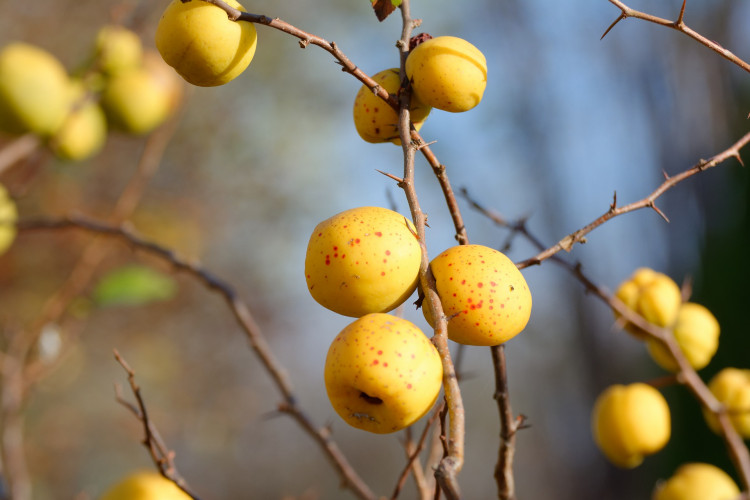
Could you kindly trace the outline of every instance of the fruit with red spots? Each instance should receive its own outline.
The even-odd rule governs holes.
[[[401,145],[398,128],[398,113],[364,84],[356,95],[353,108],[353,117],[357,133],[367,142],[372,143],[391,142],[397,145]],[[396,94],[400,87],[399,69],[394,68],[379,72],[372,77],[381,87],[391,94]],[[418,98],[412,96],[410,107],[410,116],[416,130],[420,129],[432,109],[420,102]]]
[[[305,274],[308,288],[313,298],[325,307],[344,316],[360,317],[369,313],[390,311],[404,302],[415,291],[421,260],[421,250],[412,223],[399,213],[380,207],[359,207],[342,212],[318,224],[310,237],[305,260]]]
[[[391,433],[412,425],[432,407],[440,391],[442,380],[442,366],[440,357],[435,347],[419,328],[407,320],[383,313],[372,313],[358,319],[343,329],[334,340],[329,349],[325,364],[325,382],[328,396],[335,411],[351,426],[378,434]]]
[[[405,64],[406,74],[412,83],[413,95],[428,106],[451,112],[463,112],[473,108],[481,101],[487,83],[487,68],[486,59],[480,50],[466,40],[450,36],[440,36],[426,41],[418,45],[410,52]]]
[[[501,252],[482,245],[461,245],[449,248],[433,259],[430,265],[445,315],[448,319],[448,335],[450,339],[461,344],[487,346],[498,345],[514,337],[524,329],[529,319],[532,305],[532,297],[525,279],[513,262]],[[425,300],[422,305],[424,316],[429,323],[434,326],[434,316],[430,302]]]

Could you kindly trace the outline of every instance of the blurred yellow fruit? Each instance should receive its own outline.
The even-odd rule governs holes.
[[[79,161],[94,155],[101,150],[106,141],[107,129],[106,117],[100,105],[94,100],[93,96],[87,95],[86,91],[80,82],[73,82],[72,89],[71,108],[60,129],[55,134],[50,143],[53,152],[63,160]]]
[[[144,67],[139,67],[112,76],[108,81],[102,93],[102,105],[109,121],[112,126],[132,134],[144,134],[150,132],[165,121],[172,111],[172,97],[169,90]]]
[[[0,255],[6,252],[13,242],[17,231],[15,225],[18,216],[16,206],[4,186],[0,184]]]
[[[640,268],[635,271],[631,277],[620,285],[615,294],[628,308],[639,314],[647,321],[663,328],[671,326],[675,321],[682,302],[680,287],[670,278],[666,275],[647,268]],[[634,324],[626,323],[625,330],[642,340],[649,336]],[[620,315],[615,313],[616,318]]]
[[[184,95],[185,88],[185,84],[184,80],[180,78],[170,66],[166,64],[159,53],[155,50],[146,50],[143,55],[142,61],[142,65],[145,70],[150,73],[157,84],[164,88],[169,97],[169,103],[170,113],[175,110],[180,104]]]
[[[41,48],[21,42],[7,44],[0,52],[0,130],[14,134],[21,134],[30,132],[43,136],[50,136],[59,129],[68,112],[70,103],[69,78],[65,69],[55,57]]]
[[[466,40],[450,36],[441,36],[425,41],[413,49],[408,56],[405,65],[406,73],[412,83],[414,95],[425,105],[451,112],[462,112],[474,108],[481,100],[487,83],[487,68],[486,59],[482,52]]]
[[[671,478],[658,484],[653,493],[652,500],[736,500],[740,494],[740,490],[730,476],[722,470],[713,465],[705,463],[688,463],[679,467]]]
[[[595,442],[610,462],[619,467],[630,468],[638,466],[643,460],[645,456],[655,453],[663,448],[669,440],[671,432],[670,412],[666,401],[659,391],[651,386],[641,383],[628,385],[614,385],[605,390],[596,400],[592,414],[592,429]]]
[[[101,28],[97,34],[95,55],[98,68],[103,72],[111,75],[138,67],[141,63],[143,50],[141,39],[136,33],[124,27],[116,25],[108,25]]]
[[[397,145],[401,145],[398,128],[398,113],[363,84],[356,95],[353,108],[353,117],[356,129],[361,138],[370,143],[379,143],[389,141]],[[382,71],[373,76],[374,80],[390,94],[396,94],[400,88],[399,69],[394,68]],[[431,108],[421,103],[416,97],[412,96],[410,107],[410,116],[415,128],[419,130],[430,112]]]
[[[434,276],[444,313],[448,318],[448,335],[451,340],[462,344],[487,346],[498,345],[514,337],[524,329],[530,317],[532,302],[531,293],[523,276],[514,263],[501,252],[482,245],[457,245],[446,250],[432,260],[430,267]],[[422,302],[423,314],[430,325],[434,326],[434,315],[429,300]]]
[[[193,0],[184,3],[180,0],[172,0],[163,14],[157,27],[155,39],[157,48],[166,62],[171,66],[187,81],[192,84],[205,87],[222,85],[230,81],[243,72],[250,63],[256,51],[257,39],[256,29],[253,23],[243,21],[235,22],[230,20],[225,11],[216,6],[203,1]],[[244,11],[244,7],[235,0],[225,0],[231,7]]]
[[[421,249],[412,223],[399,213],[380,207],[358,207],[340,213],[318,224],[310,237],[305,258],[305,273],[308,289],[315,300],[328,309],[346,316],[359,317],[369,313],[390,311],[404,302],[415,291],[421,262]]]
[[[687,360],[694,369],[698,370],[706,366],[717,352],[720,330],[719,323],[711,312],[703,306],[695,303],[687,302],[680,307],[676,320],[672,329],[673,334]],[[657,364],[668,371],[677,372],[679,368],[674,358],[665,347],[657,340],[649,338],[647,342],[648,351]]]
[[[720,371],[709,382],[708,387],[718,401],[724,405],[733,426],[744,439],[750,439],[750,369],[739,369],[729,367]],[[715,432],[720,432],[720,426],[717,417],[704,408],[704,415],[710,428]]]
[[[394,432],[411,425],[422,417],[435,403],[442,384],[442,364],[437,350],[421,330],[409,321],[383,313],[374,313],[363,316],[343,329],[330,346],[325,364],[325,382],[328,396],[335,411],[349,424],[357,428],[379,434]]]
[[[181,490],[170,480],[165,478],[156,472],[146,471],[134,473],[128,476],[121,481],[117,483],[104,493],[99,500],[190,500],[191,497]]]

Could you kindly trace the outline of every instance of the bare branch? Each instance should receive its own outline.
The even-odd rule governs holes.
[[[114,349],[114,357],[126,372],[131,390],[137,402],[137,406],[127,403],[117,389],[116,391],[117,401],[127,407],[142,423],[145,436],[142,443],[148,450],[152,460],[162,476],[172,481],[179,488],[194,500],[201,500],[191,489],[179,472],[174,462],[175,452],[169,449],[159,435],[154,424],[149,418],[141,391],[135,379],[135,372],[123,358],[118,351]]]
[[[619,0],[608,0],[614,5],[620,9],[622,13],[618,19],[606,30],[605,35],[621,20],[628,17],[640,19],[662,26],[674,29],[686,35],[712,50],[749,73],[750,71],[750,64],[746,62],[728,50],[724,48],[718,43],[709,39],[690,28],[684,22],[684,18],[686,1],[684,0],[677,21],[672,21],[632,9]]]
[[[551,247],[545,249],[532,258],[517,263],[518,267],[522,269],[529,266],[541,264],[545,260],[563,250],[570,251],[575,244],[584,242],[586,235],[612,218],[644,208],[652,208],[668,221],[665,215],[655,207],[655,200],[667,191],[683,181],[699,173],[716,166],[731,158],[738,158],[740,150],[750,142],[750,133],[748,133],[727,149],[708,160],[700,160],[697,164],[678,174],[668,178],[648,196],[640,200],[618,208],[611,205],[608,211],[584,227],[570,234]]]

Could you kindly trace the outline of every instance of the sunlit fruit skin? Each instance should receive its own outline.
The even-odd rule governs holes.
[[[170,480],[163,477],[156,472],[148,471],[133,473],[108,489],[98,500],[190,500],[191,497],[181,490]]]
[[[659,483],[655,488],[651,500],[736,500],[740,494],[739,488],[729,475],[721,469],[713,465],[705,463],[687,463],[682,465],[676,470],[674,475],[667,480]]]
[[[358,207],[340,213],[318,224],[312,233],[307,248],[305,263],[305,273],[308,290],[317,302],[336,313],[353,317],[360,317],[369,313],[390,311],[404,302],[415,291],[421,260],[421,249],[412,224],[403,215],[383,207]]]
[[[618,288],[615,294],[627,307],[643,317],[647,321],[661,328],[672,326],[675,321],[682,302],[680,287],[667,275],[648,268],[638,268],[629,279],[624,281]],[[625,330],[641,340],[648,338],[647,333],[631,323],[626,323]],[[615,313],[616,318],[620,315]]]
[[[253,23],[242,21],[231,21],[223,9],[203,1],[193,0],[184,3],[180,0],[172,0],[163,14],[158,24],[155,37],[156,46],[166,62],[171,66],[188,82],[197,86],[208,87],[226,84],[244,71],[253,59],[256,50],[257,40],[256,28]],[[244,7],[235,0],[225,0],[232,7],[245,12]]]
[[[165,87],[143,66],[111,76],[101,94],[101,101],[109,122],[113,127],[129,133],[138,135],[150,132],[165,121],[173,110],[170,91]]]
[[[143,47],[140,37],[134,32],[124,27],[116,25],[106,25],[101,28],[97,35],[95,47],[96,64],[99,70],[110,75],[138,67],[142,63]]]
[[[383,313],[373,313],[361,317],[343,329],[331,344],[326,358],[324,374],[327,393],[333,408],[347,423],[356,428],[379,434],[395,432],[411,425],[418,420],[433,406],[440,391],[442,380],[442,364],[437,350],[419,328],[407,320]]]
[[[372,143],[392,142],[397,145],[401,145],[398,128],[398,113],[364,84],[359,90],[355,98],[353,109],[353,117],[356,129],[361,138],[367,142]],[[371,78],[390,94],[397,94],[400,87],[399,69],[393,68],[378,73]],[[410,118],[416,130],[420,129],[430,112],[431,108],[421,103],[416,97],[412,96],[410,104]]]
[[[486,59],[482,52],[469,42],[460,38],[449,36],[440,36],[423,42],[413,49],[408,56],[405,65],[406,74],[412,83],[413,94],[423,103],[435,108],[451,112],[463,112],[473,108],[481,102],[487,81],[487,66]]]
[[[430,267],[435,279],[444,314],[448,319],[448,337],[455,342],[468,345],[483,346],[499,345],[514,337],[524,329],[530,318],[532,303],[530,290],[522,274],[511,260],[501,252],[482,245],[459,245],[447,249],[432,260]],[[434,315],[429,301],[425,300],[421,305],[425,318],[431,326],[435,326]]]
[[[729,367],[720,371],[710,380],[708,387],[718,401],[724,405],[728,413],[729,418],[733,426],[744,439],[750,439],[750,412],[747,411],[750,406],[750,369],[741,369]],[[714,432],[720,432],[720,425],[716,416],[704,408],[703,412],[709,426]]]
[[[0,52],[0,130],[12,134],[20,134],[31,132],[44,137],[54,134],[60,127],[68,112],[70,101],[69,78],[64,67],[53,55],[38,47],[21,42],[7,44]]]
[[[4,254],[11,246],[15,238],[17,231],[15,226],[18,216],[16,206],[4,186],[0,184],[0,255]]]
[[[707,365],[713,357],[718,348],[720,329],[719,323],[713,314],[704,306],[689,301],[681,305],[672,329],[673,335],[686,359],[693,368],[697,370],[701,369]],[[673,356],[669,352],[665,346],[655,339],[649,338],[647,342],[648,351],[656,363],[666,370],[674,372],[679,371],[679,367]]]
[[[632,468],[638,466],[643,460],[645,456],[655,453],[663,448],[669,440],[671,432],[671,420],[669,408],[666,401],[659,391],[647,384],[637,383],[629,385],[613,385],[600,394],[595,403],[591,417],[594,440],[599,448],[611,463],[622,468]]]
[[[71,89],[72,94],[70,110],[61,127],[50,141],[50,145],[54,153],[61,159],[71,161],[80,161],[90,157],[100,151],[106,142],[107,128],[107,121],[103,110],[91,95],[87,95],[85,89],[80,82],[74,82]]]

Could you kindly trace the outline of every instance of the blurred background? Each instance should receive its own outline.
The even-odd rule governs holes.
[[[434,111],[422,130],[455,186],[510,220],[527,218],[528,229],[549,246],[603,214],[616,194],[620,205],[646,197],[665,178],[725,149],[746,133],[750,99],[750,75],[679,33],[631,18],[599,40],[620,11],[607,2],[526,0],[414,1],[411,15],[424,21],[418,31],[463,37],[485,53],[488,63],[488,85],[482,104],[463,115]],[[409,213],[402,191],[376,169],[401,175],[401,149],[390,144],[367,144],[358,137],[351,119],[352,102],[360,85],[319,48],[300,49],[295,38],[258,25],[258,51],[249,69],[222,88],[189,88],[178,121],[154,133],[169,139],[159,165],[129,222],[136,230],[204,267],[234,286],[253,311],[276,355],[289,372],[302,406],[319,425],[330,424],[337,442],[369,485],[380,494],[389,495],[404,464],[401,435],[368,435],[347,426],[329,407],[323,382],[323,364],[330,340],[351,320],[319,307],[307,293],[303,272],[306,243],[316,223],[353,206],[383,205]],[[115,401],[113,384],[128,384],[111,351],[116,347],[135,371],[152,418],[175,453],[180,471],[203,499],[352,499],[314,442],[290,419],[273,413],[281,400],[222,299],[193,280],[113,240],[90,283],[59,320],[44,326],[50,369],[31,387],[22,410],[26,456],[35,499],[96,499],[112,482],[135,469],[152,468],[137,420]],[[513,411],[526,415],[531,427],[518,434],[515,471],[519,499],[647,499],[655,482],[686,461],[708,461],[735,475],[721,443],[704,425],[697,403],[680,387],[663,388],[673,413],[673,436],[666,448],[634,470],[621,471],[608,464],[592,441],[589,417],[594,398],[609,384],[651,380],[665,374],[650,360],[643,345],[615,327],[611,311],[562,268],[550,261],[524,271],[535,301],[528,329],[506,344]],[[647,266],[693,283],[693,300],[709,307],[723,327],[718,355],[700,374],[707,378],[724,366],[750,367],[747,308],[749,269],[748,172],[733,159],[670,190],[657,202],[670,224],[650,210],[625,215],[602,226],[562,259],[579,264],[594,282],[612,291],[638,267]],[[134,173],[149,138],[112,133],[102,153],[85,162],[68,163],[41,153],[2,174],[24,218],[82,214],[105,219]],[[21,39],[54,53],[71,72],[87,63],[98,28],[114,21],[137,31],[148,48],[166,0],[40,0],[29,2],[0,1],[0,45]],[[0,258],[0,329],[6,349],[13,335],[35,324],[46,302],[64,283],[92,237],[77,231],[22,232],[11,250]],[[257,0],[243,3],[250,12],[276,17],[334,42],[368,75],[398,65],[399,14],[377,23],[368,1]],[[461,372],[467,423],[466,461],[460,480],[466,499],[493,498],[499,427],[489,349],[472,347],[464,350]],[[686,24],[749,61],[750,57],[750,3],[737,0],[687,3]],[[103,280],[124,266],[136,263],[157,271],[168,280],[164,297],[141,305],[103,304],[93,299]],[[423,209],[429,214],[428,248],[432,257],[455,243],[453,226],[430,168],[417,158],[417,189]],[[471,241],[502,249],[510,235],[460,200]],[[631,1],[629,6],[675,19],[681,1]],[[506,252],[515,262],[534,256],[536,249],[517,237]],[[403,315],[425,329],[429,326],[408,301]],[[401,498],[417,498],[412,482]],[[13,140],[0,136],[0,148]]]

